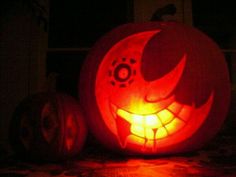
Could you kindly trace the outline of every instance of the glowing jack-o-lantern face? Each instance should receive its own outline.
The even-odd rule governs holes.
[[[194,149],[198,147],[197,142],[191,142],[208,120],[215,103],[219,99],[217,87],[213,84],[203,85],[209,82],[215,82],[217,75],[211,68],[213,63],[204,62],[205,58],[213,57],[201,52],[203,46],[198,47],[186,37],[193,35],[207,43],[198,44],[207,46],[211,51],[218,50],[207,37],[192,29],[175,23],[164,24],[151,23],[147,25],[143,25],[144,30],[138,25],[139,31],[132,29],[130,33],[125,35],[120,34],[126,27],[121,28],[108,34],[108,38],[103,38],[102,42],[106,41],[113,33],[114,37],[118,34],[123,37],[107,47],[105,52],[96,50],[91,52],[88,64],[97,64],[90,61],[96,57],[99,58],[95,71],[96,76],[92,88],[94,95],[89,96],[83,92],[81,96],[83,101],[83,95],[88,96],[87,101],[94,101],[99,114],[97,115],[89,115],[89,123],[98,138],[102,136],[115,139],[112,142],[116,141],[119,149],[133,153],[150,154],[180,152]],[[224,64],[216,69],[224,70],[223,81],[227,88],[222,90],[225,90],[227,97],[229,89],[227,71]],[[86,87],[86,82],[82,77],[82,82],[85,87],[91,90],[91,83]],[[223,56],[216,56],[215,60],[223,62]],[[184,144],[189,141],[193,144],[186,148]],[[92,71],[86,68],[87,72],[83,71],[87,74]],[[228,104],[228,98],[226,98],[224,103]],[[97,129],[95,123],[100,129],[98,133]],[[101,130],[101,125],[107,127]],[[204,64],[212,64],[209,66],[204,66]],[[200,54],[195,53],[195,48]],[[91,102],[87,104],[95,105]],[[227,107],[225,105],[224,114]],[[220,119],[224,119],[221,114]],[[194,91],[191,89],[198,89]]]

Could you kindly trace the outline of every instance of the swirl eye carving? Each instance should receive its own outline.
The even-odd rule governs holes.
[[[136,75],[136,70],[135,68],[136,60],[132,58],[130,59],[124,58],[120,59],[121,60],[116,59],[111,63],[111,67],[108,73],[108,74],[110,78],[110,84],[114,86],[125,87],[126,87],[131,84],[134,80],[134,76]]]

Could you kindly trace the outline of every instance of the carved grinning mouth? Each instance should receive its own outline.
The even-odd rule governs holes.
[[[117,107],[114,105],[112,105],[112,111],[115,118],[117,128],[117,132],[119,141],[122,148],[126,148],[128,144],[129,145],[136,145],[141,146],[141,150],[144,151],[148,150],[155,151],[157,147],[156,142],[161,139],[165,138],[176,133],[184,127],[190,116],[195,107],[181,104],[173,100],[168,106],[161,110],[157,112],[149,114],[141,115],[136,114]]]

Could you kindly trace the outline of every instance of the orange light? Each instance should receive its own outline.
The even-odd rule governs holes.
[[[145,130],[145,134],[147,139],[154,139],[154,131],[152,129],[148,128],[146,129]]]
[[[140,137],[145,137],[145,135],[144,128],[142,126],[132,125],[131,128],[131,132],[135,135],[139,136]]]
[[[212,64],[211,58],[222,58],[220,53],[215,49],[214,44],[209,43],[209,48],[211,52],[206,53],[204,44],[210,41],[196,31],[189,28],[182,27],[171,23],[170,26],[150,24],[142,26],[139,30],[134,26],[128,31],[122,27],[112,31],[109,35],[102,39],[102,43],[96,46],[92,53],[88,57],[88,66],[82,71],[87,74],[82,74],[81,91],[90,120],[96,136],[106,145],[122,150],[140,153],[145,149],[145,153],[155,154],[149,149],[157,147],[156,153],[168,152],[180,148],[180,151],[183,146],[177,147],[189,139],[197,145],[202,143],[195,143],[207,130],[201,128],[205,124],[216,128],[221,122],[215,121],[214,125],[209,123],[217,117],[218,113],[222,113],[219,117],[223,115],[224,111],[219,110],[215,111],[216,104],[215,103],[221,97],[223,92],[218,95],[218,90],[225,90],[225,88],[214,84],[223,79],[227,79],[224,74],[219,76],[215,81],[217,73]],[[203,43],[199,45],[195,45],[194,41],[189,40],[185,35],[186,30],[191,39],[199,40]],[[135,142],[141,146],[130,146],[131,143],[135,144]],[[220,103],[216,103],[223,106],[224,102]],[[194,34],[193,39],[190,34]],[[84,91],[87,96],[83,96]],[[110,105],[115,105],[112,109]],[[91,68],[91,71],[85,71]],[[123,146],[126,142],[127,146]]]
[[[169,110],[177,114],[181,109],[182,107],[182,105],[175,101],[176,102],[174,102],[168,107],[168,111]]]
[[[129,135],[127,138],[126,143],[128,142],[132,142],[131,143],[143,146],[145,142],[145,139],[134,135]]]
[[[168,134],[165,128],[163,127],[162,127],[158,129],[156,134],[155,139],[160,139],[165,137],[169,135]]]
[[[117,109],[117,115],[118,115],[130,123],[131,126],[130,131],[133,135],[144,138],[148,140],[159,139],[163,138],[171,134],[173,134],[182,128],[185,124],[185,122],[178,118],[174,118],[174,114],[169,111],[166,109],[164,109],[159,112],[155,114],[145,115],[141,115],[133,114],[121,109]],[[185,113],[187,108],[185,109]]]
[[[190,116],[192,111],[192,107],[191,107],[187,105],[185,105],[181,110],[179,114],[179,116],[181,119],[186,121],[186,119],[187,121]]]
[[[174,119],[174,120],[165,126],[165,127],[170,135],[171,134],[172,134],[176,132],[181,129],[184,125],[185,123],[179,119],[177,118]]]
[[[117,115],[125,119],[126,121],[131,122],[132,122],[132,115],[126,111],[122,110],[123,109],[118,109],[117,111]]]
[[[118,74],[119,78],[124,79],[128,77],[129,73],[129,71],[125,68],[121,68]]]
[[[149,115],[145,116],[145,126],[144,124],[145,127],[156,128],[162,127],[162,123],[161,122],[158,118],[157,115],[153,114],[154,115]]]
[[[65,129],[66,133],[65,142],[67,150],[70,151],[72,148],[75,142],[76,138],[76,126],[72,115],[68,115],[70,116],[66,117],[66,125]]]
[[[174,116],[171,112],[166,109],[165,109],[161,111],[157,114],[163,124],[167,124],[168,123],[172,120]]]

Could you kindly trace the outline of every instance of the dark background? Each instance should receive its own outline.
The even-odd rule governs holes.
[[[90,47],[103,35],[115,27],[122,24],[133,21],[132,13],[132,0],[106,1],[100,1],[92,0],[80,1],[74,0],[70,2],[61,0],[51,0],[50,4],[49,35],[48,42],[49,48],[72,48],[72,50],[57,50],[49,51],[47,57],[47,76],[51,73],[57,73],[57,90],[69,93],[74,96],[77,96],[77,85],[80,68]],[[73,50],[73,49],[77,48],[77,50]]]
[[[113,28],[117,26],[125,23],[134,21],[133,0],[105,1],[89,0],[83,1],[71,0],[73,1],[51,0],[50,5],[49,32],[48,44],[50,48],[82,48],[82,51],[74,50],[49,50],[47,57],[47,74],[53,72],[58,73],[57,82],[57,89],[68,93],[74,96],[77,95],[77,77],[79,74],[79,70],[84,60],[89,49],[100,37]],[[217,42],[221,49],[236,49],[236,10],[233,1],[216,1],[192,0],[192,8],[193,26],[199,29],[215,40]],[[232,68],[231,64],[232,52],[225,53],[229,67]]]
[[[72,0],[68,1],[58,0],[51,0],[50,3],[49,37],[49,48],[76,47],[90,47],[97,39],[116,26],[129,22],[133,22],[134,19],[133,14],[133,0],[106,1],[90,0],[82,1]],[[236,7],[233,0],[221,2],[223,1],[218,1],[192,0],[192,4],[193,26],[201,30],[206,33],[211,37],[219,44],[221,48],[231,48],[230,39],[236,32]]]

